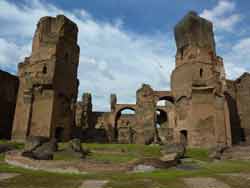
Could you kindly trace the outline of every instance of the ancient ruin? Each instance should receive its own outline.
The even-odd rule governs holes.
[[[227,80],[222,58],[217,56],[212,22],[200,17],[194,12],[189,12],[175,27],[174,33],[177,48],[175,68],[171,76],[171,91],[156,91],[150,85],[144,84],[136,91],[136,104],[121,104],[117,102],[117,95],[111,94],[110,100],[110,112],[93,111],[91,93],[83,93],[82,101],[76,102],[78,90],[77,70],[79,59],[79,47],[77,43],[77,36],[78,32],[77,25],[64,16],[60,15],[56,17],[44,17],[38,23],[33,42],[32,55],[19,64],[19,87],[12,136],[12,140],[24,141],[29,136],[40,136],[62,140],[68,140],[75,137],[87,142],[146,144],[158,143],[160,144],[181,143],[189,147],[197,147],[208,148],[216,146],[229,146],[233,144],[250,143],[250,128],[248,115],[250,111],[250,73],[245,73],[235,81]],[[7,112],[13,113],[13,109],[17,80],[13,79],[13,91],[5,101],[11,101],[12,106]],[[5,126],[0,126],[10,133],[11,125],[8,125],[8,131]],[[124,110],[132,110],[131,114],[123,113]],[[10,117],[6,125],[11,123],[11,113],[9,113]]]
[[[92,111],[92,107],[91,94],[83,94],[83,101],[78,104],[76,120],[78,120],[77,126],[82,128],[83,131],[87,132],[94,129],[106,132],[108,142],[149,144],[152,143],[182,143],[190,147],[198,147],[209,148],[218,145],[230,146],[234,144],[250,140],[250,128],[247,114],[250,112],[250,92],[249,88],[250,74],[246,73],[235,81],[226,80],[223,59],[216,54],[216,50],[213,31],[213,26],[211,22],[198,16],[195,12],[190,12],[175,26],[175,37],[177,49],[176,58],[176,65],[171,76],[171,91],[155,91],[149,85],[143,84],[141,88],[136,92],[136,104],[118,104],[116,95],[112,94],[110,104],[111,108],[110,112],[96,112]],[[135,114],[122,114],[121,112],[126,109],[134,110]],[[158,104],[163,100],[164,104]],[[94,138],[98,138],[97,134]]]
[[[174,31],[177,50],[176,54],[175,67],[171,75],[170,90],[156,90],[148,84],[143,84],[136,92],[136,102],[132,104],[119,103],[116,94],[110,94],[110,110],[106,112],[93,110],[92,98],[91,93],[83,93],[81,100],[77,101],[79,83],[77,76],[80,49],[77,43],[78,26],[63,15],[41,18],[37,26],[33,41],[32,53],[18,67],[18,77],[0,70],[0,106],[0,187],[31,187],[90,188],[119,187],[154,188],[158,187],[217,188],[249,187],[250,179],[250,73],[245,73],[235,80],[227,80],[225,72],[223,58],[217,56],[212,23],[193,12],[189,12],[175,27]]]
[[[13,140],[21,141],[25,140],[28,136],[36,136],[55,137],[61,140],[66,140],[70,139],[72,129],[74,125],[75,114],[74,107],[77,97],[78,86],[77,73],[79,58],[79,47],[77,44],[77,36],[78,30],[77,25],[64,16],[60,15],[55,18],[53,17],[44,17],[39,21],[35,35],[33,40],[32,53],[30,57],[26,58],[24,62],[19,64],[19,77],[20,83],[15,114],[12,136]]]

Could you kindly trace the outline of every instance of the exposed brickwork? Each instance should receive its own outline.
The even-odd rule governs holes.
[[[190,147],[199,147],[208,148],[223,145],[237,144],[244,141],[250,143],[250,74],[246,73],[234,81],[226,80],[223,59],[216,54],[212,22],[198,16],[196,12],[190,12],[175,26],[175,39],[177,48],[175,68],[171,75],[171,91],[156,91],[150,85],[144,84],[136,91],[136,104],[118,104],[116,94],[110,94],[110,112],[100,112],[92,110],[92,99],[90,93],[84,93],[81,102],[76,103],[78,83],[77,76],[77,70],[79,58],[79,48],[77,44],[77,26],[64,16],[50,17],[45,17],[40,20],[33,41],[32,55],[19,64],[19,75],[20,83],[16,108],[14,126],[12,134],[14,140],[25,140],[27,136],[39,136],[56,137],[66,140],[70,138],[72,127],[77,133],[78,137],[82,137],[84,141],[127,143],[150,144],[155,142],[166,143],[182,143]],[[122,111],[128,109],[132,110],[135,114],[123,114]],[[164,100],[163,106],[157,103]]]
[[[226,94],[229,106],[230,106],[230,116],[231,124],[233,135],[233,141],[235,144],[246,141],[248,143],[250,143],[250,115],[249,117],[250,111],[250,74],[248,73],[244,73],[244,74],[234,81],[230,80],[227,80],[227,92]]]
[[[149,144],[155,141],[166,143],[177,143],[182,142],[186,144],[190,147],[213,147],[219,144],[226,145],[231,145],[231,132],[229,116],[229,109],[224,94],[226,87],[225,73],[222,59],[216,55],[213,28],[212,23],[200,17],[195,12],[190,12],[175,26],[175,36],[177,48],[176,61],[176,66],[171,77],[171,91],[155,91],[148,85],[144,84],[137,92],[136,104],[117,104],[117,99],[115,95],[111,95],[111,109],[110,113],[105,113],[106,119],[99,117],[103,123],[104,127],[111,125],[111,129],[105,128],[112,136],[111,141],[123,143],[131,143]],[[124,109],[132,109],[136,113],[132,116],[121,116],[120,112]],[[162,99],[167,101],[166,105],[158,106],[157,102]],[[92,117],[94,117],[95,112],[92,112]]]
[[[74,105],[76,101],[78,88],[77,71],[79,59],[79,48],[77,44],[77,34],[78,32],[77,25],[64,16],[60,15],[56,17],[44,17],[39,21],[35,35],[33,40],[32,53],[30,57],[26,58],[24,62],[19,64],[19,73],[18,71],[20,82],[13,131],[12,135],[14,140],[25,140],[27,136],[36,136],[57,137],[64,140],[70,139],[71,133],[71,128],[73,127],[75,118]]]

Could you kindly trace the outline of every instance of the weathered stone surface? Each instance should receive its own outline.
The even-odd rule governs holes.
[[[138,169],[143,169],[147,170],[148,168],[151,169],[153,169],[150,167],[153,167],[155,169],[166,169],[177,165],[179,162],[178,160],[174,160],[164,161],[160,159],[156,158],[144,158],[146,159],[141,159],[137,161],[135,161],[132,165],[132,169],[130,170],[134,171],[135,169],[140,170]]]
[[[209,154],[209,158],[214,159],[220,160],[221,159],[224,152],[224,151],[228,149],[228,147],[224,145],[219,145],[214,148],[210,149]]]
[[[62,151],[60,152],[65,153],[69,154],[67,155],[71,155],[81,158],[85,158],[90,152],[91,151],[87,148],[83,148],[81,144],[81,140],[79,139],[74,139],[72,140],[68,143],[66,148]]]
[[[227,98],[224,94],[227,89],[223,59],[216,55],[213,26],[211,22],[199,16],[194,12],[190,12],[175,26],[175,36],[177,49],[176,58],[176,66],[171,75],[171,91],[155,91],[149,85],[145,84],[136,92],[136,104],[118,104],[116,95],[112,93],[110,102],[111,112],[93,112],[89,107],[91,103],[90,96],[83,99],[88,102],[85,104],[86,110],[81,112],[87,117],[84,119],[91,119],[91,127],[101,128],[107,132],[109,142],[149,144],[156,143],[162,144],[175,143],[181,143],[188,147],[201,147],[210,148],[222,144],[230,146],[232,143],[232,134],[233,130],[230,126],[230,108],[227,103]],[[134,115],[121,115],[121,112],[127,109],[135,111]],[[165,99],[165,105],[159,107],[158,102]],[[250,132],[246,126],[244,133]]]
[[[20,83],[14,121],[14,125],[12,133],[12,140],[24,141],[27,136],[43,136],[51,138],[55,137],[60,140],[70,140],[72,128],[74,126],[75,114],[75,109],[74,105],[76,101],[78,88],[77,71],[79,60],[79,47],[77,44],[77,36],[78,30],[77,25],[61,14],[56,17],[45,17],[41,18],[38,24],[33,40],[32,52],[30,57],[26,58],[24,62],[19,64],[19,77]]]
[[[212,53],[215,53],[215,44],[214,39],[213,28],[212,23],[205,19],[198,16],[199,15],[195,12],[189,12],[175,27],[175,37],[177,48],[178,53],[185,53],[185,49],[186,50],[191,46],[195,47],[202,48],[210,49]]]
[[[36,143],[35,141],[34,143],[33,141],[34,145],[31,145],[30,149],[31,150],[27,150],[22,153],[23,156],[38,160],[52,160],[54,152],[56,152],[58,147],[57,145],[57,141],[54,139],[52,139],[46,142],[40,142],[39,146],[37,143],[42,140],[43,141],[45,140],[41,139],[36,139]],[[26,148],[28,149],[28,147]],[[35,139],[33,140],[34,141]]]
[[[136,166],[135,166],[133,170],[133,172],[137,172],[135,173],[142,172],[151,172],[156,170],[157,169],[153,166],[141,164],[140,164]]]
[[[195,147],[212,148],[218,145],[229,146],[243,142],[250,142],[249,112],[250,96],[249,88],[250,82],[250,74],[246,73],[235,81],[226,81],[223,59],[216,54],[213,30],[213,26],[211,22],[199,16],[194,12],[190,12],[175,26],[175,37],[177,49],[176,58],[176,66],[171,75],[171,91],[155,91],[149,84],[144,84],[136,91],[136,104],[118,104],[116,95],[112,94],[110,98],[111,111],[107,112],[92,111],[92,98],[90,93],[83,93],[82,101],[76,104],[78,82],[77,77],[77,70],[79,58],[79,48],[77,44],[77,26],[65,17],[60,15],[55,18],[45,17],[40,20],[33,40],[32,55],[19,65],[19,74],[20,84],[16,109],[13,133],[13,140],[24,140],[28,136],[36,136],[55,137],[59,140],[69,140],[71,136],[75,137],[87,142],[104,142],[150,144],[154,143],[163,144],[180,143],[188,147]],[[123,109],[135,111],[133,115],[122,114]],[[165,100],[165,105],[159,106],[158,101]],[[170,156],[165,156],[165,161]],[[158,115],[160,111],[163,115]]]
[[[172,157],[176,159],[179,159],[184,157],[186,149],[184,145],[182,144],[166,144],[161,147],[161,152],[165,157],[166,158],[172,158]]]
[[[25,142],[25,146],[24,150],[27,151],[32,151],[43,144],[49,141],[49,138],[47,137],[35,136],[31,136],[30,138],[29,136]]]
[[[179,156],[178,153],[168,153],[170,154],[165,154],[159,159],[164,162],[178,161],[179,160]]]
[[[239,78],[233,81],[231,80],[227,80],[227,93],[226,91],[227,100],[229,108],[230,116],[230,120],[232,132],[232,138],[233,144],[239,144],[244,142],[250,144],[250,115],[249,117],[250,111],[250,74],[248,73],[243,73]]]
[[[85,180],[79,188],[103,188],[109,181],[107,180]]]
[[[221,156],[221,159],[226,160],[248,160],[246,161],[250,160],[250,146],[233,146],[235,147],[228,148],[224,150]]]

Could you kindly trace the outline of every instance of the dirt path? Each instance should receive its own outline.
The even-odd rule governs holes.
[[[199,177],[195,178],[185,178],[184,180],[185,184],[189,187],[187,188],[231,188],[231,187],[223,182],[218,180],[214,178],[208,177]]]
[[[21,174],[13,173],[0,173],[0,181],[2,181],[8,179],[13,178]]]
[[[79,188],[103,188],[109,181],[107,180],[85,180]]]

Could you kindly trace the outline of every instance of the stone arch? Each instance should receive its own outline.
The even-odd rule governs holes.
[[[178,97],[175,102],[178,103],[181,101],[186,99],[187,101],[188,97],[184,95],[179,97]]]
[[[124,143],[133,143],[134,141],[133,135],[134,129],[133,129],[136,119],[136,109],[130,106],[125,106],[123,107],[118,109],[115,115],[114,121],[115,119],[114,126],[114,138],[115,142]],[[128,113],[122,114],[123,111],[127,111],[125,110],[129,110],[134,113]]]
[[[158,98],[158,102],[160,100],[166,100],[171,102],[174,103],[174,97],[172,96],[167,95],[165,96],[161,96]]]
[[[155,127],[157,139],[160,142],[165,143],[167,139],[167,130],[169,126],[168,127],[169,123],[169,120],[168,111],[160,108],[157,108],[155,112]]]
[[[161,96],[163,97],[159,97],[156,102],[156,106],[159,106],[164,107],[162,106],[168,107],[173,106],[174,102],[174,98],[171,96]]]
[[[180,143],[186,146],[188,145],[188,131],[184,129],[180,131]]]

